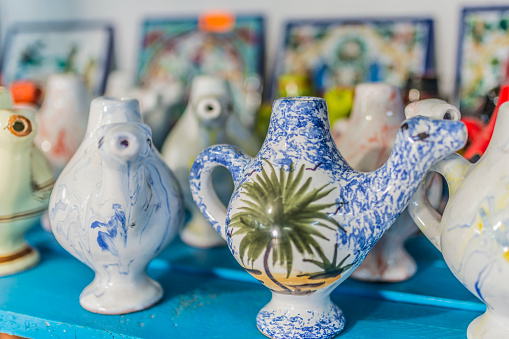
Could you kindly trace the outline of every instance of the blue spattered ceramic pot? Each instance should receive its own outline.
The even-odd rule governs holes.
[[[399,130],[393,153],[385,165],[376,171],[369,173],[357,172],[348,165],[337,150],[330,133],[326,104],[323,99],[307,97],[277,99],[274,104],[268,134],[259,153],[253,159],[237,148],[226,145],[212,146],[200,154],[192,166],[190,180],[194,201],[219,234],[225,238],[233,255],[244,268],[273,292],[272,299],[257,315],[257,327],[270,338],[325,338],[334,336],[344,328],[345,320],[341,310],[330,301],[329,293],[356,269],[368,252],[403,210],[429,168],[438,160],[462,147],[466,140],[466,129],[461,122],[434,120],[418,117],[405,121]],[[218,164],[230,169],[235,185],[235,190],[227,208],[221,204],[211,189],[211,172]]]

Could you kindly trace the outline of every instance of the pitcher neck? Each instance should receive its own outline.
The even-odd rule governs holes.
[[[103,126],[114,123],[133,122],[140,123],[142,122],[138,100],[134,99],[127,99],[125,98],[117,99],[106,97],[100,97],[93,100],[90,107],[90,111],[86,134],[90,137],[97,129]]]
[[[269,128],[266,141],[277,141],[284,137],[287,141],[289,137],[298,137],[302,140],[309,140],[313,142],[327,142],[330,135],[330,129],[326,104],[324,100],[320,98],[308,97],[290,97],[288,98],[281,98],[276,100],[273,105]]]
[[[320,163],[326,159],[338,165],[345,164],[344,160],[339,153],[331,135],[326,103],[324,99],[312,97],[290,97],[288,98],[280,98],[274,102],[272,112],[269,129],[268,133],[259,155],[265,158],[297,157],[313,163],[317,162]]]

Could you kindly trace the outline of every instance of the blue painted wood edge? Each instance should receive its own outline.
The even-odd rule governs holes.
[[[15,313],[7,311],[0,311],[0,322],[3,332],[12,335],[21,335],[39,339],[52,338],[59,338],[63,337],[70,338],[105,338],[105,331],[113,338],[118,338],[141,339],[141,338],[130,336],[120,333],[105,330],[101,330],[81,325],[78,326],[71,324],[48,320],[43,321],[39,318],[23,314]]]
[[[382,290],[377,291],[364,289],[338,286],[332,293],[346,295],[363,297],[395,302],[400,302],[418,305],[432,306],[450,309],[482,312],[486,312],[486,306],[479,302],[472,302],[410,293]],[[246,272],[225,268],[217,268],[205,269],[188,266],[171,264],[163,259],[155,258],[149,265],[150,269],[161,270],[172,270],[183,273],[198,275],[205,275],[226,280],[249,283],[262,284]]]

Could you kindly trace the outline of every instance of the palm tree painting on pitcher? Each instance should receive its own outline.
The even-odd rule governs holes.
[[[333,262],[328,260],[316,238],[327,239],[318,229],[322,227],[340,232],[346,232],[344,228],[324,210],[337,204],[335,203],[320,204],[316,202],[332,192],[335,188],[327,188],[328,184],[315,188],[311,188],[312,178],[304,180],[305,164],[296,171],[292,162],[287,172],[281,166],[279,176],[271,163],[264,159],[270,168],[269,174],[263,167],[253,182],[246,182],[241,186],[245,191],[248,199],[242,199],[244,206],[231,218],[232,236],[245,234],[239,245],[239,254],[242,264],[251,265],[263,254],[263,267],[268,281],[263,281],[263,273],[257,270],[245,268],[263,283],[269,283],[276,286],[277,292],[287,294],[308,294],[314,292],[316,288],[327,285],[340,278],[341,273],[354,264],[343,265],[346,258],[337,263],[337,247],[336,245]],[[295,250],[304,257],[303,261],[311,263],[319,267],[321,271],[291,276]],[[278,265],[286,268],[286,277],[282,277],[278,280],[269,268],[270,253],[272,256],[272,266]],[[321,260],[315,260],[317,256]]]

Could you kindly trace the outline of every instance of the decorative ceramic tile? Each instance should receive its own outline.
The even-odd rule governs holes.
[[[287,74],[307,74],[311,79],[312,85],[317,94],[323,94],[326,89],[339,86],[351,87],[362,82],[383,81],[399,87],[404,86],[409,75],[421,75],[434,70],[433,46],[433,20],[425,18],[408,18],[380,19],[360,18],[358,19],[312,20],[297,20],[288,22],[285,29],[283,42],[276,66],[272,87],[272,97],[276,96],[275,92],[279,76]]]
[[[491,89],[509,79],[509,6],[503,7],[479,7],[463,8],[460,26],[460,31],[457,60],[456,83],[455,96],[458,104],[463,113],[472,113],[482,108],[485,97]]]
[[[6,41],[3,50],[1,63],[2,83],[8,85],[15,80],[24,79],[34,80],[45,84],[48,76],[53,73],[73,72],[83,75],[88,91],[95,95],[101,95],[104,91],[108,72],[111,64],[112,52],[113,30],[111,26],[105,23],[79,22],[48,22],[44,23],[21,23],[13,25],[8,31]]]
[[[205,31],[200,24],[199,17],[187,18],[147,19],[144,23],[142,29],[142,43],[139,57],[138,74],[139,85],[145,86],[154,81],[171,83],[179,82],[187,87],[196,75],[212,75],[228,79],[234,96],[234,103],[240,111],[249,111],[246,125],[253,125],[255,115],[261,102],[261,94],[263,86],[264,28],[264,19],[259,16],[237,16],[232,27],[228,31],[218,32]]]

